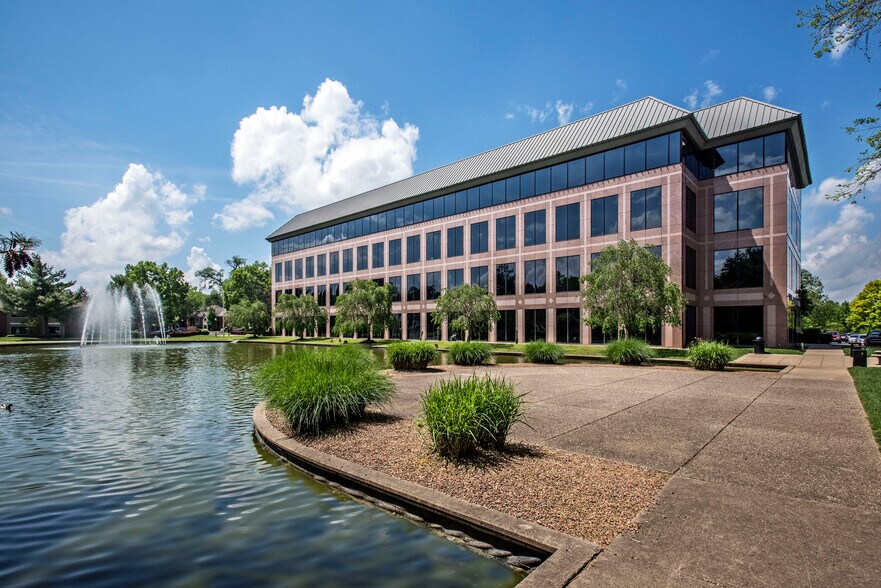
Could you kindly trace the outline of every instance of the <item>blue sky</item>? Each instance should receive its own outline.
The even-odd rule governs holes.
[[[852,298],[867,280],[881,277],[881,187],[855,206],[825,203],[818,191],[835,185],[861,149],[842,129],[853,117],[871,114],[879,96],[879,62],[850,51],[816,60],[806,30],[796,29],[796,11],[808,3],[753,2],[685,8],[655,3],[404,2],[400,3],[213,3],[14,2],[0,1],[0,231],[19,230],[42,238],[47,257],[87,284],[142,258],[164,259],[185,269],[223,261],[234,254],[268,261],[270,248],[263,238],[297,211],[474,154],[650,94],[682,107],[720,102],[743,94],[803,113],[814,184],[805,194],[803,255],[807,266],[820,275],[833,297]]]

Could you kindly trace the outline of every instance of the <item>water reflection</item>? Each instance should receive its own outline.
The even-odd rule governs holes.
[[[258,399],[249,382],[256,364],[279,351],[274,345],[192,344],[160,347],[1,350],[0,358],[1,401],[15,404],[15,412],[0,414],[0,471],[0,585],[262,585],[507,586],[520,579],[505,567],[467,551],[412,524],[333,493],[281,463],[254,444],[250,414]]]

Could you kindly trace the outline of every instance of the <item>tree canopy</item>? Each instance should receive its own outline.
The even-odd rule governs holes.
[[[685,306],[685,299],[679,287],[670,281],[671,270],[662,259],[632,239],[628,241],[622,240],[616,245],[606,248],[592,264],[591,272],[581,278],[584,288],[582,294],[587,316],[584,320],[594,326],[601,327],[604,333],[617,332],[619,337],[623,334],[625,338],[634,333],[660,328],[662,323],[681,325],[681,316]]]
[[[432,314],[431,320],[439,327],[446,321],[450,330],[465,332],[465,341],[470,341],[471,334],[483,330],[488,330],[499,320],[500,316],[496,303],[490,294],[481,286],[473,284],[462,284],[454,288],[445,290],[437,300],[436,309]]]
[[[77,305],[86,298],[85,290],[81,288],[74,291],[75,281],[66,281],[66,271],[62,270],[55,271],[53,267],[43,262],[39,255],[34,255],[29,266],[18,273],[14,281],[0,287],[0,306],[12,313],[25,317],[25,324],[31,333],[40,336],[47,336],[50,317],[62,321],[68,317]]]
[[[10,279],[14,277],[15,273],[32,265],[34,260],[33,253],[42,243],[38,239],[26,236],[17,232],[10,232],[9,237],[4,236],[0,236],[0,252],[3,256],[4,270],[6,276]]]
[[[227,311],[226,322],[228,327],[238,327],[249,331],[256,335],[263,334],[269,326],[269,314],[267,310],[266,305],[259,301],[248,301],[244,300],[231,306]]]
[[[812,29],[811,37],[815,56],[820,58],[827,54],[857,48],[862,51],[866,58],[870,59],[870,35],[881,26],[881,0],[825,0],[824,3],[798,13],[800,21],[798,26]],[[881,171],[881,116],[868,116],[855,119],[850,126],[845,127],[846,132],[868,146],[860,154],[855,164],[845,170],[854,174],[853,180],[838,185],[835,192],[827,197],[836,200],[851,200],[860,195]],[[881,110],[881,101],[874,106]]]
[[[269,307],[270,303],[271,283],[271,277],[269,265],[265,262],[259,261],[250,264],[244,263],[243,259],[235,257],[232,259],[240,261],[231,271],[229,277],[223,284],[225,295],[226,303],[231,306],[243,301],[258,301]]]
[[[303,295],[296,297],[285,293],[277,302],[274,309],[274,315],[276,323],[276,331],[281,328],[289,334],[295,334],[302,338],[305,333],[311,334],[321,326],[326,325],[327,311],[319,305],[313,296]]]
[[[374,332],[383,330],[393,324],[391,309],[392,299],[392,287],[388,284],[381,286],[372,280],[356,279],[350,283],[348,291],[340,295],[336,302],[337,314],[334,329],[335,334],[364,333],[368,340],[372,339]]]
[[[186,280],[183,271],[166,263],[158,264],[153,261],[142,261],[135,264],[127,264],[123,273],[111,276],[111,287],[118,288],[134,285],[142,286],[149,285],[156,289],[162,301],[164,318],[168,325],[179,325],[200,308],[192,308],[195,300],[190,294],[194,289]]]
[[[850,313],[848,317],[848,323],[851,328],[863,333],[873,329],[877,329],[881,328],[881,279],[868,282],[860,293],[850,303]]]

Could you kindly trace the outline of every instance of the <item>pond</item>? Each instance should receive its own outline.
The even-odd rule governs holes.
[[[0,349],[0,403],[14,403],[13,413],[0,412],[0,586],[50,585],[115,586],[121,585],[300,586],[512,586],[522,578],[515,572],[434,534],[423,527],[338,494],[275,459],[254,441],[251,413],[260,399],[249,379],[257,365],[282,349],[271,345],[197,343],[165,346]]]

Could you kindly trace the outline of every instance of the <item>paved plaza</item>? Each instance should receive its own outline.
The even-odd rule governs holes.
[[[810,350],[803,356],[782,356],[786,372],[699,372],[688,369],[651,367],[629,368],[603,365],[535,366],[495,366],[476,370],[512,378],[529,401],[528,426],[517,426],[513,439],[630,463],[673,474],[654,509],[641,515],[639,531],[618,536],[573,583],[578,586],[876,586],[881,576],[881,458],[840,350]],[[411,418],[418,411],[419,394],[434,380],[450,376],[450,370],[428,374],[394,375],[400,391],[391,412]],[[470,373],[473,369],[453,368],[452,373]]]

